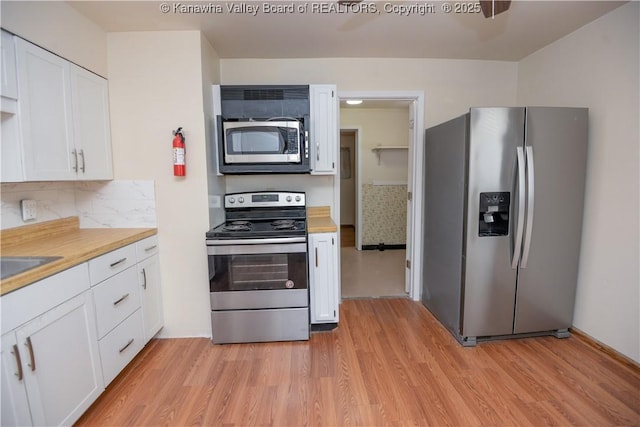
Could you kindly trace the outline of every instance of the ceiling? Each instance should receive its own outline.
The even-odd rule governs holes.
[[[395,0],[360,3],[361,10],[338,8],[336,1],[303,1],[299,0],[259,1],[144,1],[69,1],[71,6],[109,32],[138,31],[201,30],[221,58],[328,58],[351,57],[480,59],[517,61],[625,3],[616,1],[554,1],[514,0],[509,10],[491,19],[474,12],[477,3],[446,1],[403,1]],[[444,13],[443,8],[465,5],[473,11],[465,13]],[[399,6],[416,8],[414,14],[400,14]],[[281,7],[286,10],[268,12],[264,4]],[[169,12],[162,13],[165,6]],[[306,12],[301,11],[306,3]]]

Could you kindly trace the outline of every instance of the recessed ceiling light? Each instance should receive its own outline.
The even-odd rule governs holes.
[[[351,99],[346,101],[346,103],[350,105],[358,105],[362,103],[364,101],[360,100]]]

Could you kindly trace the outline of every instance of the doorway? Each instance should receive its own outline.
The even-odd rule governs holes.
[[[412,166],[409,153],[415,144],[413,130],[416,99],[383,98],[367,99],[359,106],[347,105],[341,93],[341,100],[340,165],[340,201],[342,298],[391,297],[412,296],[411,276],[408,266],[409,254],[414,243],[410,231],[412,222],[409,217],[410,208],[407,196],[414,183],[410,181]]]
[[[340,170],[340,225],[341,247],[357,247],[356,232],[356,215],[357,209],[356,178],[357,174],[356,165],[358,129],[340,129],[340,136],[339,164]]]

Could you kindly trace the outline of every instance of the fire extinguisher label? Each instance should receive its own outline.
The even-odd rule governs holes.
[[[173,161],[174,165],[185,165],[185,149],[183,148],[174,147],[173,151],[174,155]]]

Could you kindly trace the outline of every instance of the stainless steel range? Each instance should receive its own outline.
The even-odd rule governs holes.
[[[253,192],[228,194],[223,198],[227,221],[206,233],[206,239],[209,267],[210,293],[213,342],[217,344],[228,343],[302,340],[309,339],[309,304],[307,254],[306,209],[305,193],[297,192]]]

